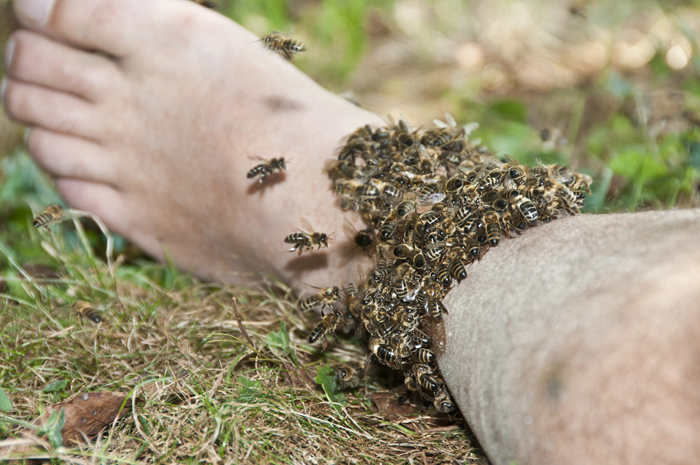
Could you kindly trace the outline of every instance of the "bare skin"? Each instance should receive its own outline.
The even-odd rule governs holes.
[[[700,456],[700,364],[700,248],[696,245],[700,232],[700,209],[611,215],[587,215],[562,219],[527,232],[520,238],[503,242],[470,271],[469,278],[446,298],[445,351],[440,358],[440,367],[456,400],[494,464],[641,464],[696,464]]]
[[[37,162],[55,178],[58,191],[72,207],[97,213],[113,231],[130,239],[154,257],[163,258],[164,246],[177,265],[206,279],[230,282],[258,279],[261,273],[320,286],[348,282],[352,276],[342,257],[328,253],[288,254],[283,238],[299,229],[304,217],[317,231],[332,233],[337,241],[347,240],[342,230],[344,214],[334,206],[327,176],[322,171],[323,164],[342,143],[342,139],[361,125],[383,120],[322,89],[296,68],[262,46],[257,37],[226,18],[190,2],[166,0],[92,1],[60,0],[43,25],[27,17],[38,2],[16,2],[15,9],[19,20],[31,29],[14,32],[5,56],[7,72],[3,101],[9,116],[32,127],[27,138],[28,149]],[[282,156],[289,160],[287,173],[269,178],[262,186],[246,178],[247,171],[258,163],[254,156],[269,158]],[[98,50],[114,58],[87,53],[82,50]]]
[[[298,229],[304,217],[319,231],[340,233],[344,215],[335,207],[322,166],[348,133],[362,125],[382,120],[323,90],[283,59],[264,50],[253,35],[220,15],[182,0],[15,0],[14,8],[25,29],[14,33],[5,56],[7,72],[2,97],[7,114],[32,128],[26,141],[31,154],[55,179],[59,191],[70,205],[99,214],[112,230],[134,241],[150,254],[162,259],[164,245],[177,265],[206,279],[236,282],[270,273],[294,284],[336,285],[350,280],[356,267],[333,250],[301,256],[285,253],[284,236]],[[692,246],[699,233],[699,212],[667,212],[642,215],[586,216],[556,221],[499,246],[470,270],[471,277],[449,295],[445,352],[440,363],[448,385],[494,463],[621,463],[620,457],[645,464],[642,451],[655,437],[673,450],[655,463],[685,463],[698,456],[687,431],[698,431],[697,372],[688,368],[697,355],[698,251]],[[244,177],[257,156],[291,158],[287,173],[262,188]]]

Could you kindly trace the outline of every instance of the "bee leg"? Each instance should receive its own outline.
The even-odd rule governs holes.
[[[286,50],[283,50],[283,55],[287,60],[291,62],[293,58],[291,54]]]
[[[328,341],[325,335],[323,336],[324,340],[322,347],[322,351],[326,351],[326,350],[328,346]]]
[[[333,331],[331,331],[331,335],[332,335],[337,345],[339,345],[340,344],[338,339],[336,335]]]
[[[298,256],[300,256],[302,254],[303,248],[304,247],[297,247],[298,251]]]

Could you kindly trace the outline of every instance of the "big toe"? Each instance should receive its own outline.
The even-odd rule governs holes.
[[[97,50],[118,57],[126,56],[143,42],[144,36],[152,30],[152,20],[157,17],[160,21],[167,21],[169,15],[187,8],[195,8],[206,10],[188,2],[176,2],[168,0],[14,0],[14,10],[18,19],[23,25],[58,40],[86,50]],[[212,12],[203,12],[200,14],[216,14]]]

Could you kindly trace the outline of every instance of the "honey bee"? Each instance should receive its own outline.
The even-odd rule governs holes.
[[[258,182],[262,183],[266,177],[272,174],[276,171],[282,171],[286,169],[286,163],[284,158],[273,158],[269,160],[265,160],[248,171],[247,178],[250,179],[260,176],[260,178]]]
[[[511,200],[522,214],[525,219],[529,222],[535,222],[538,218],[538,214],[537,210],[532,202],[526,197],[522,195],[517,195]]]
[[[35,217],[32,224],[36,228],[43,228],[48,232],[50,232],[49,226],[70,219],[78,218],[84,215],[85,212],[81,212],[74,210],[66,210],[61,204],[54,204],[49,206]],[[30,201],[33,211],[39,211],[43,208]]]
[[[436,393],[434,399],[434,406],[438,412],[444,413],[448,413],[454,410],[455,408],[454,404],[450,396],[447,391],[447,389],[443,386],[441,390]]]
[[[443,312],[446,312],[441,300],[442,300],[444,292],[441,283],[434,282],[425,287],[428,297],[427,311],[430,316],[437,321],[441,320]]]
[[[406,133],[401,133],[399,134],[398,134],[396,139],[400,146],[404,148],[408,148],[413,147],[416,143],[416,141],[412,134]]]
[[[336,302],[340,302],[340,289],[335,285],[334,287],[328,287],[320,290],[320,292],[316,293],[301,301],[300,306],[300,311],[307,311],[312,309],[321,304],[322,308],[326,306],[331,306],[330,303],[335,301]]]
[[[338,340],[335,334],[335,330],[339,327],[344,325],[345,319],[342,313],[335,308],[332,312],[322,317],[321,321],[317,324],[309,334],[308,339],[309,343],[314,344],[322,335],[325,342],[326,334],[330,333],[338,344]]]
[[[58,204],[53,204],[46,208],[42,213],[35,217],[33,221],[33,225],[35,228],[44,227],[48,232],[48,226],[55,223],[61,222],[63,218],[64,209],[62,205]]]
[[[353,244],[363,250],[366,255],[371,256],[372,247],[375,243],[376,239],[372,228],[368,228],[361,230],[357,230],[346,218],[345,220],[344,228],[347,235],[352,238]]]
[[[402,195],[401,191],[392,185],[388,183],[381,181],[376,180],[372,180],[371,183],[378,188],[382,195],[393,198],[400,198]]]
[[[276,52],[289,61],[292,61],[294,54],[306,51],[305,45],[301,42],[297,40],[289,38],[279,33],[271,33],[261,39],[265,46],[272,51]]]
[[[434,394],[438,393],[444,386],[433,374],[433,370],[428,365],[422,364],[415,364],[412,368],[413,373],[417,381],[418,386]]]
[[[384,344],[383,345],[383,340],[376,338],[371,338],[369,344],[369,349],[370,353],[376,356],[378,360],[385,365],[395,368],[397,367],[397,363],[399,359],[396,352],[390,347]]]
[[[381,238],[385,241],[389,241],[393,236],[397,226],[396,222],[393,219],[387,218],[384,222],[379,229],[379,234]]]
[[[300,256],[303,250],[309,251],[315,247],[318,249],[328,247],[329,241],[333,239],[328,234],[315,232],[313,230],[305,221],[304,227],[309,230],[290,234],[284,239],[284,243],[293,244],[293,247],[289,249],[289,252],[297,251]]]
[[[461,190],[464,185],[464,183],[461,177],[453,177],[446,182],[445,187],[445,192],[450,194],[457,193]]]
[[[346,364],[337,365],[333,367],[335,375],[336,387],[336,391],[346,390],[355,388],[359,385],[361,380],[364,375],[364,370],[355,363],[344,363]]]
[[[449,270],[450,276],[460,282],[468,277],[466,271],[464,264],[460,258],[454,258],[449,266]]]
[[[415,357],[417,361],[421,363],[426,364],[435,363],[436,359],[435,353],[431,350],[426,348],[419,348],[415,353]]]
[[[77,315],[81,318],[85,318],[90,320],[95,323],[99,323],[103,320],[100,314],[90,303],[83,301],[78,300],[73,305],[73,309]]]
[[[330,178],[333,180],[344,179],[350,179],[355,177],[357,171],[355,165],[349,161],[345,160],[328,160],[325,166],[325,170]]]
[[[405,218],[417,210],[417,202],[410,200],[405,200],[399,204],[396,208],[396,213],[399,218]]]
[[[488,210],[483,213],[485,228],[486,240],[493,246],[498,245],[501,235],[499,220],[498,215],[494,210]]]
[[[563,182],[567,187],[573,191],[578,190],[582,188],[589,194],[591,193],[589,185],[592,183],[592,177],[578,173],[571,173],[568,179]]]

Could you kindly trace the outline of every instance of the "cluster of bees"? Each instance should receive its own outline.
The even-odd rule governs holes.
[[[560,165],[528,167],[508,157],[502,162],[490,154],[486,148],[468,142],[470,126],[458,126],[448,114],[447,123],[435,120],[435,128],[414,130],[404,120],[381,127],[364,126],[350,135],[335,160],[328,162],[327,169],[341,209],[360,212],[368,228],[352,233],[355,245],[376,258],[376,263],[358,289],[353,283],[344,288],[328,287],[300,302],[300,310],[307,311],[319,306],[331,308],[309,335],[310,344],[335,333],[339,328],[354,327],[367,334],[370,353],[366,364],[374,358],[384,365],[403,372],[407,389],[420,392],[440,412],[452,412],[454,404],[439,373],[426,329],[430,319],[440,321],[445,310],[442,300],[453,285],[467,278],[467,267],[498,245],[503,237],[514,237],[540,223],[547,223],[563,214],[576,215],[582,207],[592,179]],[[296,245],[290,251],[328,246],[326,234],[309,231],[289,235],[284,241]],[[360,379],[357,371],[342,369],[342,378]],[[346,308],[337,308],[342,300]]]

